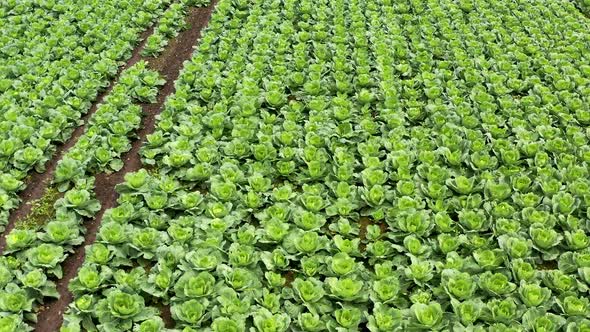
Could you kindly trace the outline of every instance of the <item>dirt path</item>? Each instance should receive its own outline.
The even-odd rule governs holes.
[[[191,8],[187,18],[190,28],[181,32],[175,39],[171,40],[163,53],[156,58],[145,58],[150,64],[150,68],[159,71],[165,78],[167,82],[160,90],[156,104],[142,104],[144,115],[142,122],[142,128],[138,132],[138,139],[133,142],[131,150],[122,156],[125,165],[120,171],[111,174],[101,173],[96,175],[96,185],[95,192],[102,206],[95,219],[85,221],[86,231],[84,245],[79,248],[63,262],[63,278],[57,281],[57,289],[60,295],[60,299],[47,302],[38,314],[38,321],[34,331],[43,332],[58,331],[63,319],[63,315],[72,299],[72,294],[68,291],[67,287],[71,279],[75,277],[84,260],[85,254],[85,246],[94,243],[104,212],[108,209],[114,207],[118,196],[115,190],[116,185],[123,182],[125,174],[139,170],[142,166],[139,151],[148,134],[152,133],[155,127],[156,117],[162,109],[166,97],[175,92],[174,84],[185,61],[190,59],[194,48],[201,35],[201,30],[208,24],[212,11],[218,1],[214,1],[206,8]],[[138,57],[136,62],[142,57]]]

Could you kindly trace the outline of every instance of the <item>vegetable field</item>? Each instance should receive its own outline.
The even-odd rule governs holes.
[[[136,0],[8,0],[0,5],[0,203],[0,331],[169,331],[254,332],[441,331],[590,331],[590,24],[587,0],[227,0],[209,1]]]

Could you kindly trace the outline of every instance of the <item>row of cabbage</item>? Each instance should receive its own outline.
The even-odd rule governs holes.
[[[156,56],[160,54],[168,44],[170,39],[176,37],[181,30],[186,29],[189,25],[184,21],[187,13],[191,6],[198,7],[205,7],[210,4],[210,0],[182,0],[177,3],[172,4],[163,14],[153,33],[147,38],[146,43],[142,51],[142,55],[147,56]]]
[[[69,287],[75,296],[62,331],[218,331],[403,331],[407,330],[500,331],[584,331],[590,328],[590,240],[587,227],[590,183],[588,179],[590,106],[589,25],[571,3],[537,0],[431,0],[425,1],[221,0],[194,56],[186,65],[153,133],[141,151],[147,168],[127,175],[124,184],[118,186],[119,205],[105,213],[96,243],[88,247],[85,263]],[[162,306],[170,306],[174,328],[158,316]]]
[[[579,7],[581,11],[587,15],[590,14],[590,1],[588,0],[575,0],[575,2]]]
[[[62,278],[62,262],[84,242],[85,229],[83,222],[97,213],[101,206],[94,193],[95,181],[93,176],[99,172],[119,170],[122,166],[121,155],[130,149],[135,130],[141,125],[142,108],[139,104],[143,102],[154,102],[158,91],[158,86],[164,83],[157,72],[147,69],[145,62],[141,61],[123,72],[117,83],[92,116],[84,133],[58,164],[53,181],[64,194],[55,204],[54,219],[45,221],[42,225],[20,224],[6,236],[6,247],[0,260],[0,325],[7,331],[27,331],[33,329],[28,325],[36,321],[36,312],[49,297],[59,298],[55,281]]]
[[[54,154],[56,145],[66,142],[101,90],[105,89],[124,60],[128,59],[142,32],[160,16],[171,0],[107,0],[103,1],[85,0],[73,0],[59,1],[5,0],[0,9],[0,68],[0,231],[4,230],[10,211],[20,203],[16,193],[23,189],[26,176],[33,170],[43,172],[45,163]]]

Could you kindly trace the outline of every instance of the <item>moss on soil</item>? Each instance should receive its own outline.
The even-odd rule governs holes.
[[[54,187],[48,187],[45,191],[42,197],[29,203],[31,206],[30,212],[23,218],[16,221],[16,228],[23,228],[36,229],[41,227],[55,217],[55,210],[54,205],[57,200],[61,197],[61,193]]]

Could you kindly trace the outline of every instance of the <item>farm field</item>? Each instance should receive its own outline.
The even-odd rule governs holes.
[[[590,331],[590,182],[588,166],[590,159],[590,23],[584,1],[548,0],[343,0],[91,1],[10,0],[0,10],[0,85],[0,224],[0,331],[234,331],[265,332],[302,331]]]

